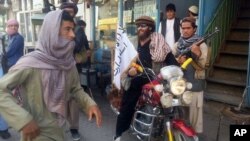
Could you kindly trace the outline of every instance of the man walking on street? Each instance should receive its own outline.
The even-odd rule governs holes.
[[[97,124],[97,126],[101,126],[102,121],[102,117],[99,109],[95,102],[90,98],[88,94],[83,91],[79,79],[73,56],[74,42],[74,21],[67,11],[58,10],[49,12],[45,17],[39,34],[37,46],[35,47],[35,51],[29,53],[22,57],[9,71],[5,76],[0,79],[0,114],[5,118],[9,125],[21,133],[21,141],[64,141],[65,137],[65,131],[67,119],[67,111],[66,104],[68,100],[72,98],[76,100],[81,107],[81,109],[87,113],[90,120],[95,116]],[[20,97],[22,97],[23,101],[22,107],[17,105],[10,92],[18,86],[21,88],[20,92]]]

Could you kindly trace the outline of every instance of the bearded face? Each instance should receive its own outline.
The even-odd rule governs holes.
[[[153,29],[149,26],[145,24],[139,24],[141,25],[137,25],[137,35],[139,40],[143,40],[147,39],[150,35],[151,33],[151,29]]]

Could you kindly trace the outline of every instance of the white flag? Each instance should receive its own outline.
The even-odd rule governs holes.
[[[118,89],[122,88],[121,87],[121,74],[126,70],[127,70],[131,63],[133,59],[137,56],[137,52],[135,49],[133,45],[129,40],[127,36],[127,35],[123,29],[119,26],[117,30],[116,39],[115,57],[114,64],[114,78],[113,82]]]

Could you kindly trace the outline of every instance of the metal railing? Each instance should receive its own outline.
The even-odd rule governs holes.
[[[212,38],[207,43],[211,48],[211,54],[210,58],[209,65],[214,63],[218,54],[219,54],[219,51],[223,44],[227,35],[228,35],[230,28],[237,15],[238,11],[240,7],[240,1],[236,0],[223,0],[219,6],[217,11],[214,16],[214,17],[208,25],[205,31],[205,34],[210,33],[217,27],[218,29],[219,27],[220,32]]]
[[[250,31],[249,33],[249,40],[248,55],[248,59],[247,74],[247,89],[248,87],[249,89],[250,85],[250,77],[249,79],[250,75],[249,73],[250,67],[250,58],[249,60],[250,52]],[[248,107],[250,107],[250,90],[248,89],[247,90],[246,101]]]
[[[242,1],[238,0],[223,0],[218,8],[218,9],[215,15],[214,14],[214,19],[209,23],[205,31],[205,34],[210,33],[216,28],[214,27],[218,27],[220,31],[215,37],[210,40],[206,43],[211,47],[211,53],[210,60],[208,66],[208,74],[212,67],[209,65],[214,64],[221,48],[222,47],[223,47],[224,42],[230,30],[230,28],[238,13],[241,4],[240,2]],[[249,87],[250,85],[250,76],[249,72],[250,68],[250,61],[248,56],[247,76],[247,83],[246,87]],[[247,90],[246,100],[246,104],[249,108],[250,104],[250,90]],[[249,42],[248,55],[249,57],[250,55],[250,44]],[[250,41],[250,36],[249,39]]]

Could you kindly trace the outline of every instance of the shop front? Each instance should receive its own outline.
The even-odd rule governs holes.
[[[51,5],[55,6],[54,8],[58,8],[61,4],[61,2],[57,0],[15,0],[17,1],[13,1],[12,12],[14,13],[20,24],[20,28],[19,29],[25,40],[25,52],[30,52],[28,51],[33,50],[38,39],[38,35],[42,25],[43,20],[45,16],[49,11],[54,10],[55,10]],[[82,19],[83,15],[83,8],[79,8],[84,6],[83,5],[83,0],[79,0],[78,2],[78,6],[79,10],[78,14],[76,15],[77,19]]]
[[[136,32],[136,29],[134,23],[135,19],[143,15],[151,16],[154,19],[156,19],[157,13],[156,5],[156,1],[154,0],[125,0],[127,1],[119,0],[96,0],[94,4],[98,7],[97,14],[98,12],[97,31],[97,41],[98,41],[101,48],[114,48],[115,46],[116,31],[118,23],[119,23],[119,2],[122,2],[123,16],[123,27],[127,30],[127,34],[130,36],[135,36]]]
[[[125,0],[123,7],[124,7],[123,14],[123,26],[127,31],[128,36],[135,36],[136,34],[136,27],[134,21],[139,17],[143,15],[145,16],[149,16],[153,18],[155,20],[157,19],[157,15],[156,0],[127,0],[126,2]]]
[[[96,39],[98,43],[99,47],[104,49],[113,48],[115,45],[115,38],[118,20],[117,15],[118,17],[118,1],[112,0],[96,0],[96,1],[95,5],[98,7],[97,14],[98,20],[97,18],[96,37],[97,37]]]

